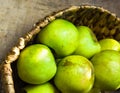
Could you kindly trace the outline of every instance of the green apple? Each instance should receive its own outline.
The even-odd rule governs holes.
[[[18,74],[21,79],[22,80],[28,83],[33,84],[41,84],[46,82],[50,80],[55,74],[57,69],[54,57],[51,51],[47,46],[40,44],[33,44],[35,45],[31,45],[27,47],[23,50],[22,51],[20,55],[18,60],[17,65]]]
[[[47,82],[43,84],[42,84],[28,85],[24,87],[24,89],[25,93],[58,93],[58,91],[51,83]]]
[[[87,58],[90,58],[95,54],[101,51],[101,47],[97,40],[96,36],[95,35],[91,30],[91,29],[85,26],[78,26],[77,29],[78,27],[79,35],[79,41],[78,46],[74,53],[75,54],[77,54],[83,56]]]
[[[56,74],[54,78],[54,82],[57,88],[63,93],[86,93],[91,90],[92,87],[94,82],[94,70],[93,66],[90,61],[86,58],[82,56],[78,55],[71,55],[69,56],[68,56],[62,59],[61,60],[58,64],[58,68]]]
[[[117,40],[110,38],[105,38],[107,39],[103,39],[99,41],[99,42],[101,46],[101,50],[103,51],[104,50],[113,50],[120,51],[120,44]]]
[[[38,42],[42,43],[48,46],[54,50],[58,58],[59,57],[63,57],[69,55],[73,53],[77,47],[78,43],[78,36],[79,34],[77,28],[70,22],[66,20],[62,19],[57,19],[55,20],[50,23],[44,28],[42,30],[38,35]]]
[[[92,57],[91,61],[94,67],[95,73],[95,86],[100,89],[103,90],[109,91],[111,90],[115,90],[119,88],[120,88],[119,84],[120,86],[120,53],[118,51],[112,50],[105,50],[103,51],[99,52],[101,53],[96,54]]]

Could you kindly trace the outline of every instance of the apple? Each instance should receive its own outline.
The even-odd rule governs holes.
[[[54,56],[53,55],[51,51],[47,46],[40,44],[33,44],[35,45],[31,45],[22,50],[22,51],[17,62],[17,66],[18,74],[21,80],[22,80],[28,83],[33,84],[40,84],[44,83],[48,81],[52,78],[53,78],[55,74],[57,69]]]
[[[26,92],[24,93],[60,93],[58,91],[51,83],[47,82],[43,84],[27,85],[22,89]]]
[[[79,35],[79,41],[78,46],[74,53],[75,54],[77,54],[83,56],[87,58],[90,58],[95,54],[101,51],[101,47],[95,35],[91,30],[91,29],[85,26],[78,26],[77,29],[78,27]]]
[[[112,50],[105,50],[103,51],[102,51],[96,54],[92,57],[91,61],[94,67],[95,75],[95,86],[100,89],[103,90],[109,91],[118,89],[119,87],[120,89],[120,53],[118,51]]]
[[[120,51],[120,44],[117,40],[110,38],[104,38],[106,39],[101,39],[99,42],[101,46],[101,50],[103,51],[104,50],[113,50]]]
[[[66,20],[62,19],[57,19],[55,20],[50,23],[44,28],[42,29],[38,35],[38,40],[37,40],[38,42],[46,45],[51,48],[55,51],[55,56],[56,54],[58,58],[67,56],[73,53],[77,47],[78,43],[78,36],[79,34],[77,29],[75,25],[70,22]]]
[[[91,90],[92,87],[94,83],[94,70],[93,66],[90,61],[86,58],[82,56],[78,55],[71,55],[66,57],[65,57],[59,61],[57,70],[56,74],[54,78],[54,82],[57,88],[63,93],[86,93]]]

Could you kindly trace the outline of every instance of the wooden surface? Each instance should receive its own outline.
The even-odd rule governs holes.
[[[120,0],[0,0],[0,63],[2,62],[7,54],[10,50],[17,42],[18,38],[22,36],[28,32],[33,26],[33,24],[37,22],[39,20],[43,18],[47,15],[55,11],[60,10],[73,5],[91,5],[100,6],[104,8],[109,10],[114,13],[119,17],[120,17],[120,9],[119,4],[120,6]]]
[[[57,10],[63,9],[72,5],[79,5],[83,4],[92,5],[101,6],[109,10],[114,13],[116,13],[116,15],[120,17],[120,9],[119,4],[120,6],[120,0],[0,0],[0,62],[3,61],[8,52],[9,50],[10,52],[11,47],[15,45],[19,37],[23,36],[26,33],[32,28],[33,24],[37,22],[39,20],[43,18],[47,15]]]

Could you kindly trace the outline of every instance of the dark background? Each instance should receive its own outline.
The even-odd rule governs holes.
[[[19,38],[28,32],[32,28],[34,23],[35,23],[39,20],[43,18],[47,15],[57,10],[60,10],[73,5],[93,5],[102,7],[114,13],[119,17],[120,17],[120,0],[0,0],[0,63],[2,62],[7,54],[10,50],[16,43],[18,39]]]

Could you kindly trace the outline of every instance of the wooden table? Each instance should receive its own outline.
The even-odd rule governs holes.
[[[111,12],[116,13],[116,15],[120,17],[120,9],[119,4],[120,6],[120,0],[0,0],[0,62],[2,62],[10,49],[17,43],[18,38],[22,36],[28,32],[33,26],[33,24],[37,22],[39,20],[43,18],[47,15],[57,10],[63,9],[72,5],[83,5],[81,4],[90,5],[101,6],[105,8],[106,9],[110,10]]]

